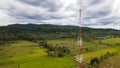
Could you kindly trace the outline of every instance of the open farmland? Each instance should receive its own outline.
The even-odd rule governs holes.
[[[64,57],[49,57],[46,52],[46,49],[42,47],[39,47],[37,43],[35,43],[27,41],[19,41],[9,44],[4,44],[7,46],[1,47],[1,49],[0,53],[4,55],[0,55],[0,68],[9,68],[7,67],[14,68],[41,68],[41,66],[45,68],[51,68],[55,67],[56,68],[73,67],[77,65],[78,63],[72,59],[66,56]],[[103,55],[108,52],[113,53],[119,53],[120,51],[120,46],[117,45],[120,43],[119,41],[118,43],[119,39],[120,38],[113,38],[109,39],[105,39],[101,41],[105,44],[101,44],[97,41],[89,42],[85,42],[83,43],[85,48],[93,48],[93,50],[88,52],[85,52],[84,55],[84,62],[85,60],[84,64],[89,64],[90,60],[95,57],[101,58],[99,57],[102,55]],[[48,43],[53,45],[54,46],[64,46],[64,45],[70,48],[71,47],[75,47],[75,43],[77,42],[71,39],[61,39],[59,40],[52,40],[48,41]],[[118,66],[117,61],[113,62],[117,64],[114,64],[114,66]],[[100,65],[104,63],[104,61],[100,63]],[[118,56],[116,55],[116,57],[120,57],[119,56],[118,54]],[[109,42],[112,41],[113,41],[113,43]],[[113,60],[114,60],[114,58],[112,58]],[[104,60],[107,61],[107,60],[108,59]],[[115,57],[115,61],[116,59]],[[114,46],[111,46],[112,45]]]
[[[100,63],[99,68],[109,68],[107,67],[112,68],[120,68],[120,63],[119,65],[120,61],[120,54],[112,57],[107,58],[107,59]]]
[[[61,68],[74,66],[76,63],[76,62],[71,59],[67,57],[63,57],[61,58],[57,57],[53,58],[52,57],[48,57],[45,51],[46,51],[46,49],[38,47],[37,44],[31,42],[25,41],[18,41],[12,44],[9,45],[11,46],[6,46],[4,51],[4,47],[2,51],[0,51],[0,53],[4,52],[5,55],[0,55],[1,59],[0,57],[0,68],[9,68],[7,67],[14,68],[40,68],[42,66],[45,68],[51,68],[55,67],[59,68],[59,67]]]

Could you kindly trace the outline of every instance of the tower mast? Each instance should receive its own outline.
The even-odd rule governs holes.
[[[78,46],[77,44],[78,48],[77,48],[79,53],[80,54],[76,55],[76,60],[80,63],[79,68],[83,68],[83,57],[82,50],[83,50],[82,43],[82,32],[81,19],[82,15],[81,14],[82,10],[78,11],[80,12],[80,16],[78,17],[80,17],[79,21],[79,25],[78,36],[78,42],[77,40]]]

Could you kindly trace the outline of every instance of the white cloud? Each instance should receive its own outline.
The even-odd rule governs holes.
[[[53,24],[70,25],[77,25],[79,24],[78,21],[79,12],[78,11],[80,7],[83,10],[82,15],[83,20],[82,21],[82,25],[85,26],[92,27],[107,28],[111,28],[120,29],[120,23],[119,25],[120,19],[120,5],[119,7],[120,1],[118,0],[43,0],[45,1],[41,0],[1,0],[0,5],[0,25],[7,25],[13,23],[40,23]]]

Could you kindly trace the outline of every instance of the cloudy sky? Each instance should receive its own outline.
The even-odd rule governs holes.
[[[4,26],[5,25],[18,23],[25,24],[29,23],[42,24],[51,24],[68,25],[79,25],[79,9],[82,9],[82,24],[80,25],[84,26],[96,28],[111,28],[120,29],[120,8],[119,3],[120,5],[120,0],[1,0],[0,3],[0,26]]]

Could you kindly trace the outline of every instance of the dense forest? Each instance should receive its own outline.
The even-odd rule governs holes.
[[[21,40],[37,41],[39,40],[46,39],[54,39],[69,38],[77,38],[78,32],[77,34],[78,28],[78,26],[73,26],[67,25],[63,26],[59,25],[41,24],[40,25],[34,24],[13,24],[11,25],[5,26],[1,26],[0,29],[0,44],[3,44],[10,41]],[[84,27],[82,27],[83,31],[83,36],[84,40],[90,41],[90,40],[94,39],[98,39],[100,37],[120,37],[120,32],[119,30],[111,29],[99,29]]]

